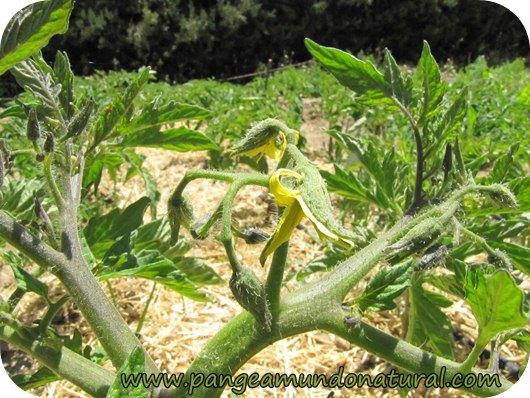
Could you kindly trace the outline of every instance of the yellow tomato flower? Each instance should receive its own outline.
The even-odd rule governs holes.
[[[347,232],[337,227],[333,220],[325,220],[318,216],[305,201],[301,192],[296,185],[303,186],[304,176],[298,172],[288,169],[279,169],[273,173],[269,181],[269,188],[278,205],[285,208],[279,221],[275,231],[267,243],[260,257],[260,263],[263,265],[269,255],[275,251],[278,247],[289,240],[295,227],[300,223],[304,216],[308,218],[312,223],[321,239],[329,239],[337,243],[347,247],[354,246],[354,241],[347,236]],[[282,177],[290,177],[292,186],[285,185],[282,181]],[[326,211],[321,214],[328,218],[328,212]],[[314,206],[317,211],[323,210],[318,206]]]
[[[246,155],[250,157],[259,157],[265,155],[273,159],[277,160],[281,158],[286,147],[287,141],[285,135],[282,131],[279,131],[277,135],[270,138],[261,145],[255,148],[250,149],[239,152],[239,155]]]
[[[296,143],[300,134],[295,130],[289,128],[281,121],[274,119],[266,119],[257,123],[249,129],[241,140],[231,148],[230,152],[235,155],[246,155],[251,157],[255,157],[264,155],[277,160],[281,158],[285,150],[288,143]]]

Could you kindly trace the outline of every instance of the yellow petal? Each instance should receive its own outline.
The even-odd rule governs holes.
[[[276,137],[272,137],[268,140],[262,145],[258,147],[244,151],[239,154],[246,155],[251,157],[255,157],[263,155],[263,154],[273,159],[277,160],[282,157],[286,147],[287,141],[284,133],[281,130]]]
[[[298,201],[294,200],[290,205],[285,208],[275,231],[267,243],[260,256],[260,262],[263,266],[268,256],[272,253],[281,245],[289,240],[295,227],[300,223],[304,215],[301,207]]]
[[[338,235],[332,231],[316,218],[307,205],[301,196],[298,196],[297,199],[304,214],[312,223],[318,234],[321,240],[323,240],[327,238],[343,246],[351,247],[356,246],[354,242],[350,240]]]
[[[282,168],[275,171],[270,178],[269,183],[269,187],[270,191],[273,195],[278,205],[283,207],[291,205],[295,201],[297,196],[299,195],[299,191],[295,189],[292,189],[284,185],[281,180],[282,177],[292,177],[298,180],[303,179],[302,175],[294,171],[289,169],[284,169]]]

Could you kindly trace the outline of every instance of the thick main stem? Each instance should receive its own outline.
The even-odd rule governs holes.
[[[84,260],[77,250],[80,250],[80,244],[76,247],[76,241],[73,234],[77,234],[76,226],[69,226],[65,231],[69,235],[69,246],[72,251],[68,256],[53,249],[31,234],[20,224],[13,220],[7,213],[0,211],[0,235],[14,247],[34,261],[51,272],[58,277],[87,321],[90,325],[115,366],[119,368],[135,348],[142,345],[105,294]],[[152,373],[159,372],[150,357],[146,356],[146,371]]]
[[[234,375],[239,368],[265,347],[284,338],[313,330],[325,330],[344,338],[402,369],[412,373],[441,373],[443,366],[445,370],[444,384],[449,381],[461,370],[461,364],[435,355],[362,322],[357,326],[349,328],[345,325],[343,312],[338,304],[323,299],[318,303],[310,303],[286,305],[282,303],[278,326],[271,335],[267,336],[259,332],[261,328],[249,313],[245,312],[235,318],[210,340],[188,370],[184,379],[189,382],[195,379],[194,390],[182,387],[170,395],[179,398],[191,395],[196,398],[219,398],[224,388],[207,388],[196,382],[201,378],[205,379],[210,374]],[[499,376],[500,386],[492,385],[475,386],[465,389],[479,396],[489,396],[498,394],[510,388],[512,383]],[[493,375],[489,372],[474,368],[473,372]],[[297,299],[291,297],[291,302],[301,303]],[[297,296],[294,292],[291,296]]]
[[[119,368],[124,363],[135,348],[142,346],[138,339],[106,295],[88,266],[84,257],[78,229],[77,216],[77,193],[72,178],[68,173],[64,173],[63,178],[65,206],[60,212],[61,223],[63,228],[62,237],[62,250],[69,261],[70,266],[58,268],[56,274],[94,331],[115,367]],[[147,373],[158,373],[159,371],[154,362],[146,352],[145,355],[145,367]]]

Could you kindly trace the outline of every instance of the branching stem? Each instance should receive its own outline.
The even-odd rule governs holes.
[[[47,183],[50,189],[52,195],[56,204],[60,211],[65,207],[65,203],[56,181],[52,173],[51,167],[52,159],[52,155],[46,155],[43,164],[44,175]]]
[[[4,340],[22,350],[58,375],[68,380],[82,389],[92,396],[98,398],[105,398],[107,392],[115,377],[115,375],[86,358],[72,351],[64,346],[56,347],[47,343],[43,340],[35,339],[20,333],[15,328],[5,325],[0,327],[0,340]]]
[[[401,102],[394,98],[394,102],[405,116],[408,120],[412,128],[415,142],[417,155],[416,168],[414,195],[413,201],[409,211],[409,213],[414,213],[423,205],[423,187],[424,159],[424,150],[420,128],[413,116],[405,106]]]
[[[268,301],[270,306],[270,310],[273,318],[273,324],[274,326],[279,315],[280,307],[280,296],[287,256],[289,242],[285,242],[275,250],[267,278],[265,287]]]
[[[465,360],[461,365],[460,370],[463,373],[469,373],[473,366],[475,365],[481,354],[484,350],[488,343],[488,341],[484,342],[480,341],[480,337],[476,342],[468,356]]]

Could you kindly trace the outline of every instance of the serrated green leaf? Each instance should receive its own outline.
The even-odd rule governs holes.
[[[521,330],[523,331],[520,331],[516,334],[512,336],[511,335],[511,339],[517,342],[518,347],[528,353],[530,353],[530,331],[526,330]]]
[[[53,68],[57,83],[61,85],[61,90],[59,96],[61,104],[66,113],[67,118],[69,118],[73,115],[74,109],[73,105],[74,97],[74,75],[73,75],[68,57],[66,53],[58,51],[55,58]]]
[[[375,145],[370,141],[363,148],[357,140],[346,137],[345,142],[351,152],[356,155],[359,160],[372,177],[376,187],[375,193],[370,196],[373,202],[384,209],[396,208],[397,206],[392,199],[395,191],[394,186],[394,182],[397,174],[397,166],[393,160],[393,150],[386,154],[383,162],[380,161],[381,155]]]
[[[45,61],[40,53],[19,63],[11,69],[11,73],[14,77],[18,85],[31,94],[40,101],[47,116],[54,118],[61,117],[61,106],[59,96],[61,92],[61,85],[56,82],[55,74],[53,70]]]
[[[43,182],[37,179],[29,179],[21,177],[16,180],[15,179],[6,177],[2,190],[2,194],[3,196],[1,204],[2,209],[18,219],[32,219],[34,211],[34,195],[41,196],[44,191],[44,187]]]
[[[308,276],[314,273],[319,272],[323,272],[328,271],[334,267],[340,262],[347,258],[348,256],[347,252],[340,251],[334,247],[330,247],[324,254],[313,259],[308,263],[300,270],[296,274],[296,281],[302,281]]]
[[[149,392],[140,382],[137,387],[132,386],[124,387],[122,381],[122,374],[135,376],[145,372],[145,353],[141,347],[136,347],[119,370],[115,379],[106,396],[106,398],[149,398]]]
[[[318,63],[334,75],[341,84],[357,93],[359,95],[370,93],[372,98],[379,97],[392,97],[392,90],[384,75],[370,62],[361,60],[346,52],[334,48],[322,46],[307,38],[304,41],[308,50]]]
[[[159,106],[159,101],[156,100],[143,107],[141,113],[135,116],[129,121],[120,125],[118,129],[120,134],[125,135],[143,130],[151,129],[154,127],[159,127],[165,124],[168,124],[183,120],[202,120],[212,115],[211,112],[201,107],[172,101]]]
[[[409,325],[409,330],[407,334],[407,339],[412,343],[419,346],[426,344],[430,347],[435,354],[448,358],[454,358],[452,339],[452,333],[453,329],[450,320],[439,308],[431,293],[425,290],[422,285],[423,281],[422,277],[415,277],[409,291],[410,310]]]
[[[44,298],[48,301],[48,287],[42,282],[30,274],[26,271],[19,265],[12,261],[7,261],[12,270],[18,287],[23,290],[27,292],[33,292]],[[8,252],[4,253],[7,254]]]
[[[108,213],[102,216],[96,216],[90,219],[84,230],[84,236],[94,255],[97,257],[115,242],[115,239],[129,233],[137,228],[142,224],[144,214],[150,203],[149,198],[143,197],[123,210],[119,209],[115,209]]]
[[[369,202],[373,201],[373,197],[368,190],[357,178],[353,173],[344,170],[336,165],[334,165],[334,174],[325,171],[321,171],[321,174],[325,180],[329,191],[349,199],[364,202]]]
[[[441,308],[445,308],[450,306],[454,303],[453,302],[441,294],[430,291],[426,289],[424,289],[424,293],[428,300],[433,303],[437,306]]]
[[[103,171],[105,168],[109,173],[110,177],[113,181],[116,180],[117,173],[124,160],[122,155],[114,152],[105,152],[107,153],[98,154],[87,166],[84,174],[83,183],[83,187],[87,188],[93,185],[96,191],[101,180]]]
[[[160,196],[155,179],[153,177],[146,168],[142,166],[143,164],[143,157],[133,151],[122,150],[121,154],[126,162],[131,166],[127,174],[126,179],[127,180],[136,173],[143,179],[147,196],[148,196],[151,201],[151,214],[154,219],[157,213],[156,208],[156,203]]]
[[[489,174],[489,180],[494,183],[501,183],[505,182],[507,176],[509,175],[510,171],[516,167],[514,164],[514,155],[518,150],[520,145],[518,142],[511,145],[508,151],[497,158],[494,163],[492,169]]]
[[[439,146],[443,145],[452,135],[458,125],[462,122],[466,112],[466,110],[468,91],[463,89],[443,114],[434,132],[434,136]]]
[[[100,112],[94,127],[94,133],[97,143],[111,136],[119,123],[130,111],[134,100],[141,90],[148,82],[152,75],[151,69],[146,68],[142,68],[136,77],[122,94],[115,96],[110,104],[104,107]]]
[[[499,333],[514,328],[527,326],[529,321],[523,310],[524,292],[517,286],[509,273],[504,270],[499,270],[489,274],[483,267],[468,267],[465,283],[466,296],[465,300],[469,305],[477,321],[479,328],[479,335],[477,344],[485,344]]]
[[[377,311],[390,310],[396,307],[394,300],[398,297],[410,286],[412,270],[414,264],[414,260],[408,260],[404,262],[390,267],[384,268],[371,280],[362,294],[356,301],[357,304],[362,311]]]
[[[385,49],[384,57],[383,72],[386,80],[391,87],[392,95],[398,101],[405,106],[409,106],[412,99],[412,80],[407,76],[405,76],[397,64],[396,61],[388,49]]]
[[[421,118],[423,120],[427,118],[429,114],[437,108],[441,102],[445,93],[445,86],[442,80],[438,65],[432,54],[428,43],[424,41],[421,56],[417,68],[417,76],[422,85],[423,89],[422,101]]]
[[[196,257],[179,257],[171,259],[176,267],[192,282],[199,285],[213,285],[222,283],[223,279],[210,267],[206,263],[204,260]]]
[[[70,15],[72,8],[72,0],[49,0],[35,3],[18,12],[9,23],[3,34],[0,46],[0,75],[3,74],[15,64],[28,58],[47,45],[52,36],[66,32]]]
[[[203,301],[208,300],[208,296],[198,290],[198,285],[216,284],[223,281],[218,274],[201,259],[185,256],[188,246],[169,247],[170,229],[166,219],[157,219],[125,234],[111,244],[106,246],[106,251],[103,255],[102,250],[97,251],[102,266],[96,276],[101,280],[106,280],[124,277],[134,277],[152,280],[194,300]]]
[[[17,104],[18,105],[13,105],[8,107],[4,109],[0,112],[0,119],[7,118],[14,118],[25,119],[26,117],[23,107]]]
[[[87,264],[91,269],[95,267],[97,263],[97,261],[88,244],[83,232],[81,232],[80,235],[80,241],[81,243],[83,256]]]
[[[24,390],[28,390],[42,387],[50,383],[60,380],[61,378],[47,368],[45,367],[40,367],[35,373],[28,375],[24,374],[20,374],[12,376],[11,378],[15,384],[19,387]]]
[[[457,279],[454,275],[429,275],[425,277],[426,281],[434,286],[439,289],[463,299],[465,295],[464,289]]]
[[[182,127],[160,131],[157,129],[149,129],[129,134],[123,138],[122,145],[126,147],[151,147],[177,151],[182,152],[204,150],[217,150],[218,146],[207,136],[199,132]]]
[[[131,277],[147,279],[159,283],[168,288],[191,299],[198,301],[208,301],[208,296],[200,291],[194,283],[187,278],[185,274],[181,271],[175,262],[166,258],[156,250],[147,250],[132,256],[125,254],[127,263],[117,264],[128,267],[116,271],[106,270],[98,276],[98,279],[103,281],[113,279],[125,277]]]

